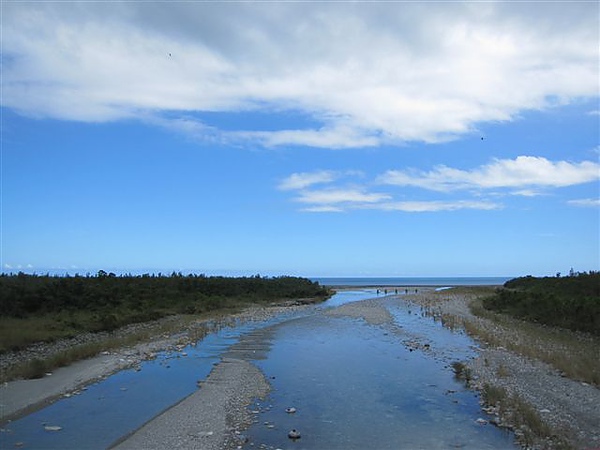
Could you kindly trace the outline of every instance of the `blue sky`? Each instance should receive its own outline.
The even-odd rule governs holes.
[[[2,271],[93,273],[100,269],[122,272],[196,272],[232,275],[245,274],[323,276],[496,276],[543,275],[600,269],[599,7],[597,2],[304,3],[74,2],[2,2]]]

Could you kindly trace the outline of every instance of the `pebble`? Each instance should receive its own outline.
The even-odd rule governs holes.
[[[284,411],[289,414],[293,414],[297,411],[295,407],[289,407]]]
[[[288,437],[293,440],[299,439],[301,436],[300,432],[298,430],[294,429],[293,429],[288,433]]]

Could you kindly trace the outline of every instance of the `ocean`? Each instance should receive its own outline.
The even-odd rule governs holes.
[[[325,286],[349,286],[356,287],[379,286],[436,286],[440,287],[463,286],[501,285],[514,277],[311,277],[311,281],[316,281]]]

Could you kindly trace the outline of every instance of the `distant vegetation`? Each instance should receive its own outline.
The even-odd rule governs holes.
[[[198,314],[252,304],[263,304],[292,299],[325,299],[330,293],[317,283],[304,278],[283,276],[271,278],[258,276],[233,278],[174,273],[168,276],[159,275],[121,276],[101,271],[93,276],[43,276],[20,273],[16,275],[0,274],[0,352],[21,348],[36,341],[70,337],[83,332],[110,331],[127,324],[152,320],[174,314]]]
[[[483,300],[483,306],[487,309],[508,314],[532,322],[600,335],[600,272],[578,273],[572,273],[568,276],[562,277],[548,277],[538,278],[530,276],[518,278],[506,282],[503,289],[498,289],[494,295]]]

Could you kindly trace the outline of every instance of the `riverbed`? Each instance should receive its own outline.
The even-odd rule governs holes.
[[[198,385],[223,357],[235,357],[250,361],[261,369],[271,385],[271,393],[265,400],[249,405],[256,422],[246,432],[246,447],[313,449],[356,448],[515,448],[513,435],[488,424],[475,395],[454,378],[450,363],[473,356],[473,343],[465,334],[450,331],[404,302],[401,294],[363,301],[377,296],[376,290],[355,290],[339,292],[326,303],[265,321],[223,327],[209,334],[196,344],[173,352],[164,352],[134,370],[123,371],[6,426],[0,436],[0,448],[106,448],[198,389]],[[295,428],[302,436],[296,440],[289,439],[288,432]],[[293,406],[295,413],[285,412]]]

